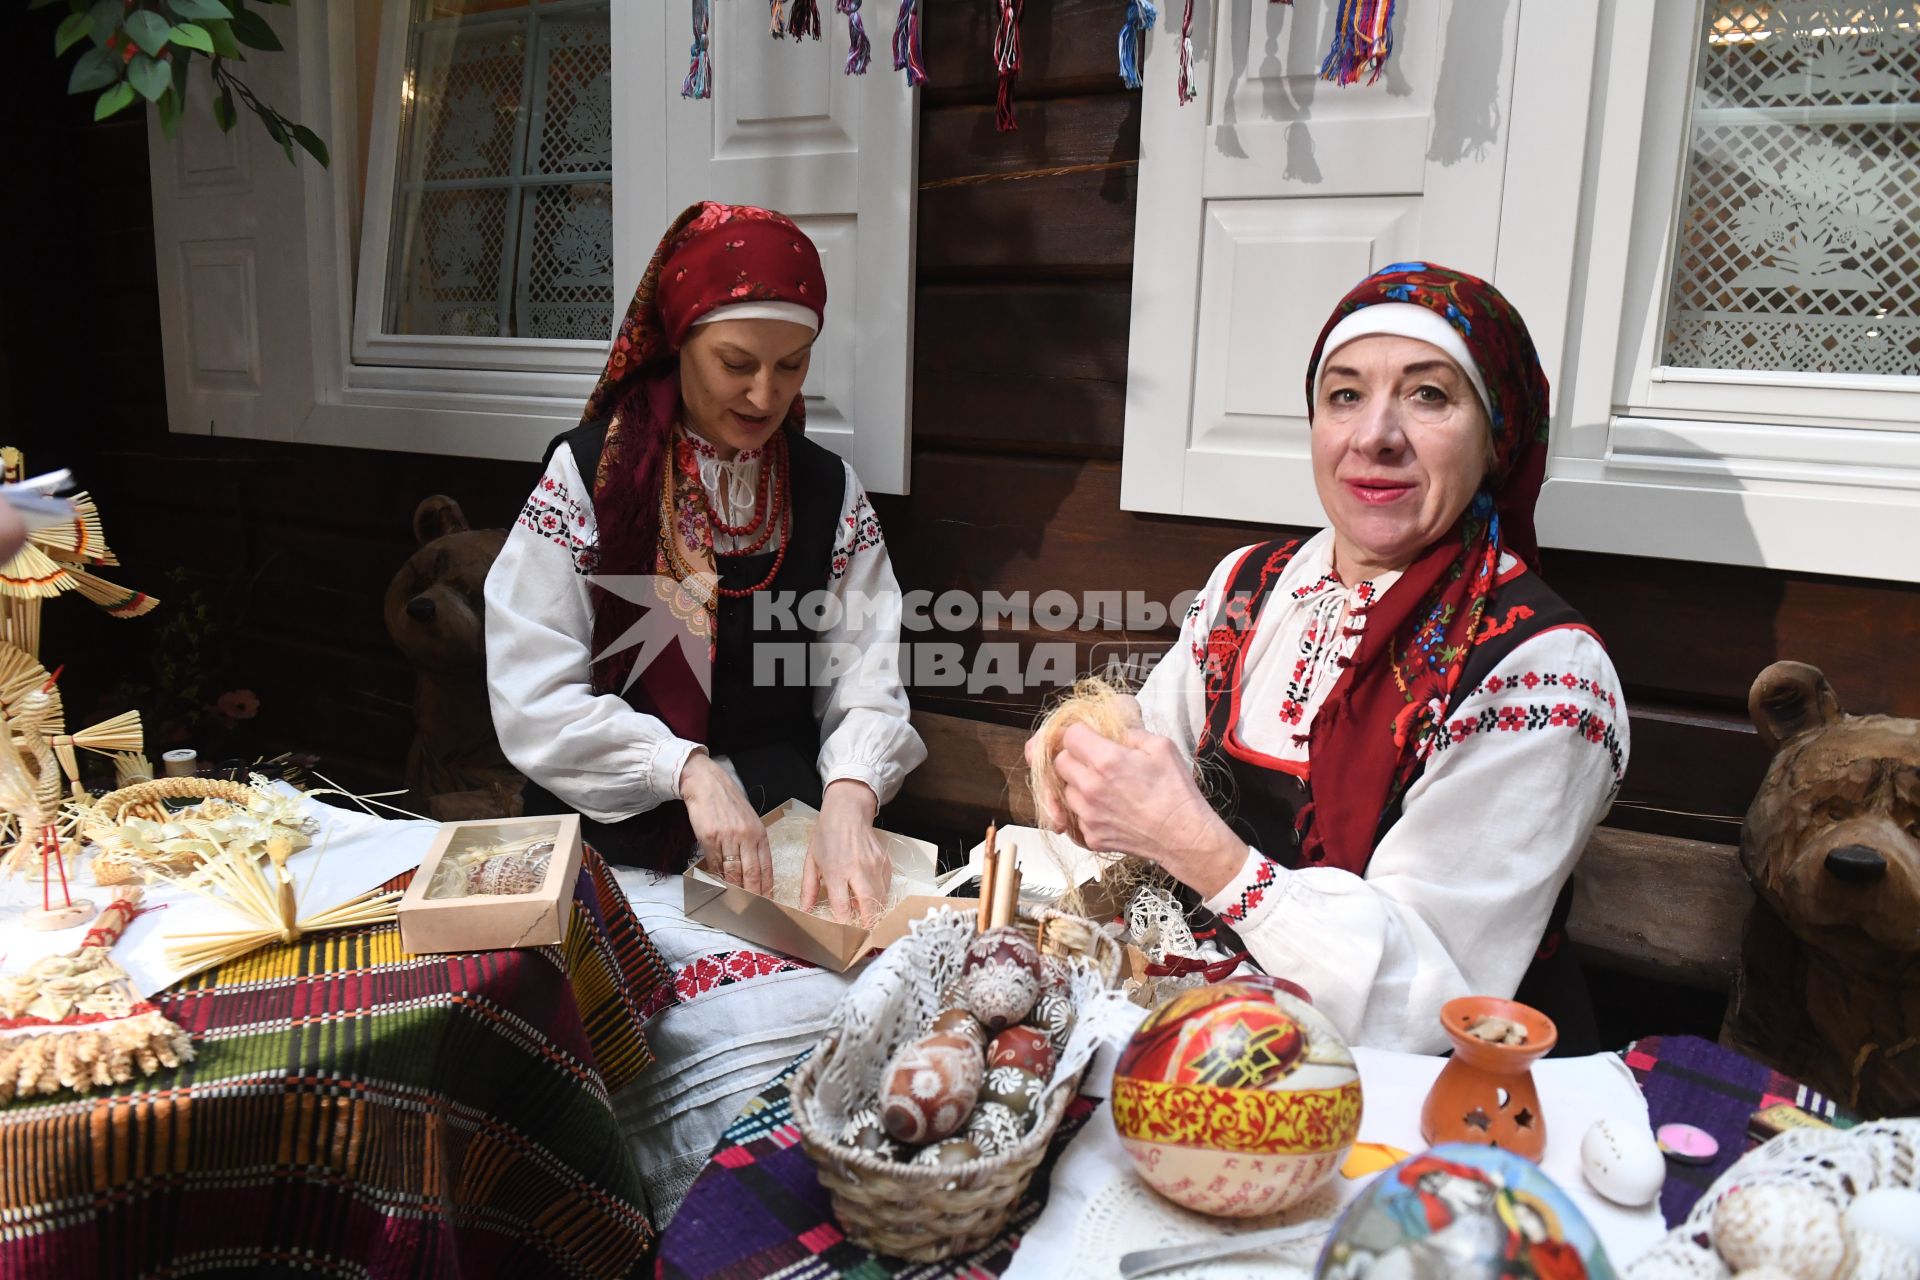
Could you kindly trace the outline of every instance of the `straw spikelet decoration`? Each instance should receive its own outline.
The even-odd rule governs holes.
[[[291,944],[307,933],[382,923],[396,918],[400,892],[374,890],[301,918],[293,875],[286,864],[294,851],[291,840],[279,836],[267,841],[265,863],[258,863],[242,849],[226,848],[208,859],[192,875],[177,882],[245,917],[254,928],[167,936],[167,961],[191,973],[233,960],[274,942]]]
[[[57,560],[113,565],[118,563],[117,558],[107,546],[98,509],[88,493],[83,491],[68,498],[74,509],[75,518],[71,523],[47,526],[30,531],[29,540]]]

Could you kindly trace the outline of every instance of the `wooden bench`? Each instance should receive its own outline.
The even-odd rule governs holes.
[[[1752,898],[1733,846],[1602,827],[1595,831],[1578,868],[1569,935],[1583,959],[1595,965],[1712,991],[1726,991],[1737,967],[1742,925]],[[915,712],[914,722],[928,748],[928,760],[911,775],[901,795],[889,809],[888,822],[927,831],[980,832],[990,820],[1031,823],[1035,816],[1022,753],[1026,730],[944,714]]]

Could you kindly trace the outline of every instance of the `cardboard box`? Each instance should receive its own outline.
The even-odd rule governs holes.
[[[882,948],[904,936],[912,922],[933,909],[950,906],[977,911],[977,899],[947,898],[937,892],[906,897],[884,914],[871,929],[816,916],[730,884],[696,866],[684,875],[684,908],[688,917],[784,954],[837,972],[843,971],[872,950]],[[938,850],[928,842],[879,831],[897,870],[934,885]],[[796,807],[790,800],[762,817],[770,828]]]
[[[413,954],[490,950],[552,945],[565,940],[582,856],[579,816],[569,815],[445,822],[398,905],[398,917],[403,948]],[[535,891],[523,894],[494,894],[432,899],[425,896],[443,859],[484,848],[531,839],[551,839],[555,842],[544,879]]]

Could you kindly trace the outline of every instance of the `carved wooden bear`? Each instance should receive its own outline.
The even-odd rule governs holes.
[[[416,733],[406,766],[408,787],[425,801],[428,815],[441,821],[518,815],[521,811],[520,791],[524,781],[503,756],[493,728],[485,679],[483,583],[506,538],[503,530],[471,530],[457,501],[437,494],[422,501],[414,514],[414,531],[419,547],[390,583],[383,609],[390,636],[416,670]]]
[[[1777,754],[1745,820],[1741,844],[1742,865],[1758,896],[1745,929],[1742,963],[1722,1039],[1871,1116],[1920,1112],[1920,720],[1845,714],[1821,671],[1804,663],[1780,662],[1763,671],[1750,691],[1749,713]]]

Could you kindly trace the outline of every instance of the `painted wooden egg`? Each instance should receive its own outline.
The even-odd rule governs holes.
[[[1022,1021],[1033,1008],[1040,989],[1040,956],[1033,943],[1015,928],[1003,927],[984,931],[969,944],[963,968],[967,1007],[991,1034]]]
[[[1439,1145],[1380,1174],[1340,1216],[1313,1272],[1317,1280],[1363,1280],[1372,1277],[1444,1276],[1452,1280],[1488,1280],[1517,1275],[1615,1280],[1616,1274],[1596,1234],[1567,1195],[1531,1162],[1497,1147],[1457,1143]]]
[[[984,1051],[987,1041],[986,1031],[966,1008],[948,1008],[935,1017],[930,1028],[931,1033],[960,1035],[976,1042]]]
[[[1263,1216],[1292,1205],[1319,1187],[1337,1168],[1358,1135],[1362,1106],[1361,1084],[1351,1054],[1329,1021],[1311,1005],[1272,985],[1231,981],[1179,991],[1150,1012],[1117,1060],[1111,1099],[1116,1128],[1142,1179],[1169,1199],[1199,1212],[1231,1217]]]
[[[979,1095],[982,1101],[996,1103],[1023,1117],[1035,1115],[1041,1110],[1041,1098],[1047,1082],[1035,1073],[1013,1066],[996,1066],[987,1070]]]
[[[1820,1193],[1808,1187],[1781,1182],[1735,1187],[1714,1206],[1711,1242],[1733,1271],[1771,1265],[1801,1280],[1829,1280],[1839,1272],[1847,1256],[1847,1242],[1841,1211]]]
[[[1063,1052],[1075,1022],[1075,1012],[1070,991],[1063,987],[1049,987],[1043,990],[1028,1018],[1029,1024],[1045,1032],[1055,1052]]]
[[[982,1083],[984,1063],[979,1047],[963,1036],[935,1034],[911,1042],[897,1051],[884,1070],[879,1100],[881,1121],[889,1136],[900,1142],[920,1144],[947,1138],[959,1129],[974,1106]]]
[[[1017,1114],[1006,1106],[995,1101],[981,1101],[975,1108],[962,1132],[962,1136],[973,1142],[985,1154],[992,1155],[1011,1150],[1026,1134],[1030,1126],[1030,1117]]]
[[[1046,1033],[1034,1027],[1023,1025],[1006,1028],[994,1037],[987,1049],[988,1067],[1015,1066],[1046,1079],[1052,1078],[1055,1061],[1054,1049]]]

